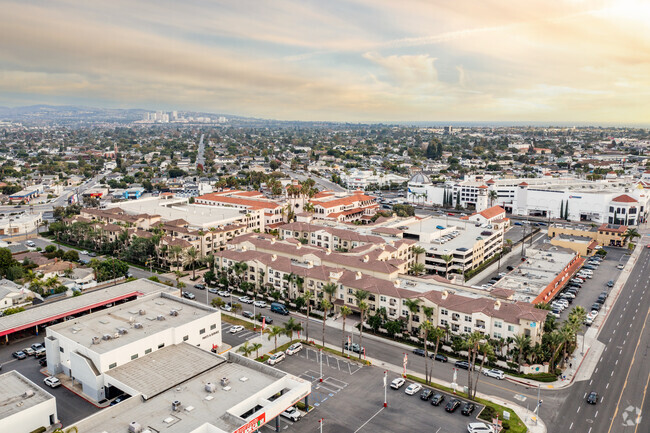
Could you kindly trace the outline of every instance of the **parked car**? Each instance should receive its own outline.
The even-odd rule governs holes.
[[[241,315],[247,318],[254,319],[254,314],[252,312],[248,311],[243,311]]]
[[[405,381],[405,379],[401,378],[397,378],[392,381],[390,386],[392,389],[396,389],[396,390],[400,388],[404,385]]]
[[[592,404],[597,404],[598,398],[598,393],[594,391],[593,391],[591,392],[590,392],[586,399],[587,403]]]
[[[131,397],[129,394],[123,394],[119,396],[110,403],[110,406],[113,406],[118,404]]]
[[[405,393],[408,395],[413,395],[421,391],[423,386],[418,383],[412,383],[405,389]]]
[[[34,356],[37,360],[46,356],[46,349],[43,347],[39,348],[41,349],[35,350]]]
[[[27,358],[27,355],[22,351],[17,351],[12,353],[12,356],[17,359],[22,360]]]
[[[194,288],[201,290],[205,290],[206,288],[207,287],[203,284],[196,284],[195,283]]]
[[[431,358],[444,363],[448,362],[448,357],[442,354],[436,354],[435,357],[432,353]]]
[[[225,297],[229,297],[231,292],[223,290],[220,290],[217,292],[219,296]]]
[[[260,322],[264,322],[266,325],[271,324],[273,323],[273,319],[270,316],[258,315],[258,319]]]
[[[253,299],[252,299],[247,296],[242,296],[244,297],[239,297],[238,299],[241,303],[252,304],[254,302]]]
[[[471,415],[474,410],[475,410],[475,406],[473,403],[467,402],[464,406],[461,412],[463,415],[467,416]]]
[[[346,342],[344,346],[346,350],[350,350],[350,349],[355,353],[361,353],[362,349],[360,345],[357,343],[353,343],[349,346],[347,342]]]
[[[425,351],[422,349],[417,348],[413,350],[413,354],[420,356],[425,356]]]
[[[293,355],[299,352],[303,347],[301,343],[295,343],[290,346],[289,347],[285,352],[288,355]]]
[[[36,344],[32,344],[31,347],[34,351],[36,351],[40,349],[44,349],[44,347],[43,345],[39,343],[34,343]]]
[[[44,379],[44,383],[48,386],[52,388],[55,388],[61,386],[61,383],[59,379],[53,376],[49,376]]]
[[[232,309],[231,305],[227,304],[225,304],[220,307],[222,311],[231,312],[232,310]]]
[[[267,361],[269,365],[275,365],[286,358],[286,356],[284,352],[280,352],[273,354]]]
[[[244,330],[244,326],[238,325],[234,325],[229,329],[229,333],[234,334],[239,332],[243,330]]]
[[[208,292],[214,294],[218,294],[218,290],[215,288],[208,288]]]
[[[281,413],[281,417],[287,418],[295,422],[299,421],[301,417],[301,415],[297,408],[295,406],[291,406]]]
[[[481,422],[475,422],[473,423],[469,423],[467,427],[468,433],[495,433],[494,431],[494,427],[491,425]]]
[[[445,400],[445,396],[443,394],[437,393],[431,398],[431,404],[435,406],[437,406],[439,405]]]
[[[461,401],[457,399],[453,398],[446,404],[445,411],[452,413],[461,405]]]
[[[426,401],[430,399],[433,395],[433,390],[428,388],[425,388],[421,394],[420,397],[420,399]]]
[[[591,310],[594,311],[594,310],[596,311],[600,311],[601,307],[601,304],[597,303],[595,303],[591,306]]]
[[[486,376],[499,379],[499,380],[503,380],[505,376],[503,371],[498,369],[492,369],[488,370],[484,370],[483,373]]]
[[[469,370],[470,366],[468,362],[466,361],[456,361],[454,365],[457,368],[466,369],[464,370]]]
[[[47,360],[46,358],[42,358],[38,360],[40,367],[46,367],[47,365]]]
[[[194,294],[190,292],[184,291],[183,290],[182,295],[183,297],[188,299],[192,300],[196,298]]]
[[[608,281],[607,286],[611,288],[612,287],[614,286],[614,282],[615,281],[612,280]]]
[[[35,354],[35,350],[30,347],[28,347],[23,349],[22,348],[22,352],[26,354],[28,356],[33,356]]]
[[[256,307],[261,308],[266,308],[267,306],[266,302],[262,301],[256,301],[253,303]]]

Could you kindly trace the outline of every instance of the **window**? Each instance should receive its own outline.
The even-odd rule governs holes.
[[[151,350],[153,349],[149,348],[147,349],[146,349],[144,353],[145,353],[145,355],[150,353],[153,351]]]
[[[508,331],[510,332],[514,332],[515,328],[514,325],[508,325]]]
[[[183,341],[188,341],[189,337],[190,336],[186,335],[183,337]]]
[[[133,354],[135,355],[131,355],[131,360],[134,360],[138,358],[138,354]]]
[[[216,324],[212,324],[211,326],[210,324],[210,330],[214,330],[216,328]]]
[[[448,314],[448,310],[444,309],[441,309],[440,311],[442,316],[443,315],[447,316]]]
[[[497,328],[502,328],[502,322],[498,321],[495,321],[494,323],[494,327]]]
[[[445,326],[448,325],[448,321],[443,319],[441,319],[441,325]]]
[[[471,327],[469,327],[465,326],[464,328],[464,332],[469,333],[471,333]]]
[[[471,324],[472,320],[472,317],[467,315],[466,316],[465,314],[464,319],[466,322],[470,322]]]
[[[63,353],[64,353],[64,348],[62,347],[60,347],[60,352]]]
[[[158,345],[158,349],[162,349],[165,345],[165,343],[162,343]]]
[[[493,335],[494,339],[495,337],[496,339],[501,338],[501,334],[496,332]]]
[[[384,296],[380,296],[380,301],[382,302],[386,302],[386,297]]]
[[[117,363],[113,363],[109,365],[109,369],[112,369],[116,367],[117,365]]]
[[[200,329],[199,333],[200,335],[205,333],[206,332],[205,328],[201,328],[203,329]]]

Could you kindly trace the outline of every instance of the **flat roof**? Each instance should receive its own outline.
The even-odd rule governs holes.
[[[407,228],[403,230],[406,233],[416,234],[423,233],[431,233],[440,232],[443,236],[451,231],[459,231],[458,235],[443,244],[441,243],[419,241],[417,242],[428,250],[443,253],[447,251],[452,252],[462,248],[466,248],[472,250],[479,237],[487,239],[499,230],[484,228],[475,226],[476,222],[450,217],[431,216],[421,220],[404,224]],[[491,231],[492,235],[481,235],[485,231]],[[437,226],[444,227],[444,229],[438,229]]]
[[[494,288],[507,289],[515,291],[515,299],[528,302],[532,302],[560,273],[576,255],[574,251],[547,243],[533,248],[527,248],[526,253],[527,261],[523,262],[496,283]]]
[[[124,210],[128,214],[139,214],[160,215],[163,221],[170,221],[180,219],[184,219],[192,226],[206,228],[229,223],[241,217],[244,210],[232,207],[218,206],[192,205],[188,204],[186,199],[168,199],[156,197],[127,202],[122,202],[109,205],[106,207],[118,207]]]
[[[44,402],[50,399],[54,399],[54,397],[39,386],[15,370],[0,375],[0,420],[21,412]]]
[[[12,315],[0,317],[0,337],[30,327],[45,323],[112,302],[132,296],[140,296],[158,292],[177,293],[177,289],[145,279],[140,279],[86,292],[82,295],[51,302],[46,302]]]
[[[120,372],[122,380],[127,372],[134,381],[127,384],[134,386],[140,384],[146,389],[152,389],[143,376],[152,372],[152,363],[165,362],[164,368],[173,370],[173,378],[160,378],[157,372],[151,380],[162,379],[167,389],[154,396],[136,395],[115,406],[103,410],[77,423],[79,431],[118,433],[126,432],[131,422],[136,422],[147,430],[170,433],[215,432],[233,432],[249,422],[256,420],[262,415],[265,423],[270,421],[274,416],[311,392],[311,384],[307,381],[258,362],[230,352],[224,357],[187,344],[184,343],[161,350],[127,364],[125,371]],[[206,371],[196,374],[198,368],[189,365],[199,358],[202,365],[215,365]],[[214,392],[208,392],[205,387],[209,382],[217,386]],[[174,411],[171,404],[175,401],[181,402],[179,410]],[[230,380],[226,388],[221,385],[222,377]],[[108,382],[118,368],[106,373]]]
[[[171,327],[178,327],[202,318],[219,312],[215,309],[165,293],[155,293],[127,303],[120,304],[97,312],[50,326],[48,332],[55,332],[86,347],[91,347],[96,353],[105,353],[139,340],[146,336],[153,335]],[[100,338],[98,344],[91,344],[94,337]],[[175,310],[179,313],[174,316],[170,315],[170,310]],[[142,328],[136,328],[135,323],[141,324]],[[120,335],[120,329],[127,331]],[[118,338],[114,338],[117,333]],[[108,335],[108,339],[103,338]]]

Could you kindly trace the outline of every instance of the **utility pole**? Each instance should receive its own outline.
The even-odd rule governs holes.
[[[383,380],[384,386],[384,408],[388,407],[387,406],[387,371],[384,371],[384,376]]]
[[[320,375],[319,382],[323,382],[323,372],[322,367],[323,369],[322,360],[322,349],[319,349],[319,353],[320,369]]]

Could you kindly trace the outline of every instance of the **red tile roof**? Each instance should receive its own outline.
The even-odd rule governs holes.
[[[478,213],[486,219],[490,219],[498,216],[502,214],[505,214],[505,210],[502,207],[498,206],[494,206],[492,207]]]
[[[637,203],[638,201],[632,197],[626,194],[623,194],[619,196],[614,198],[612,201],[614,202],[625,203]]]

